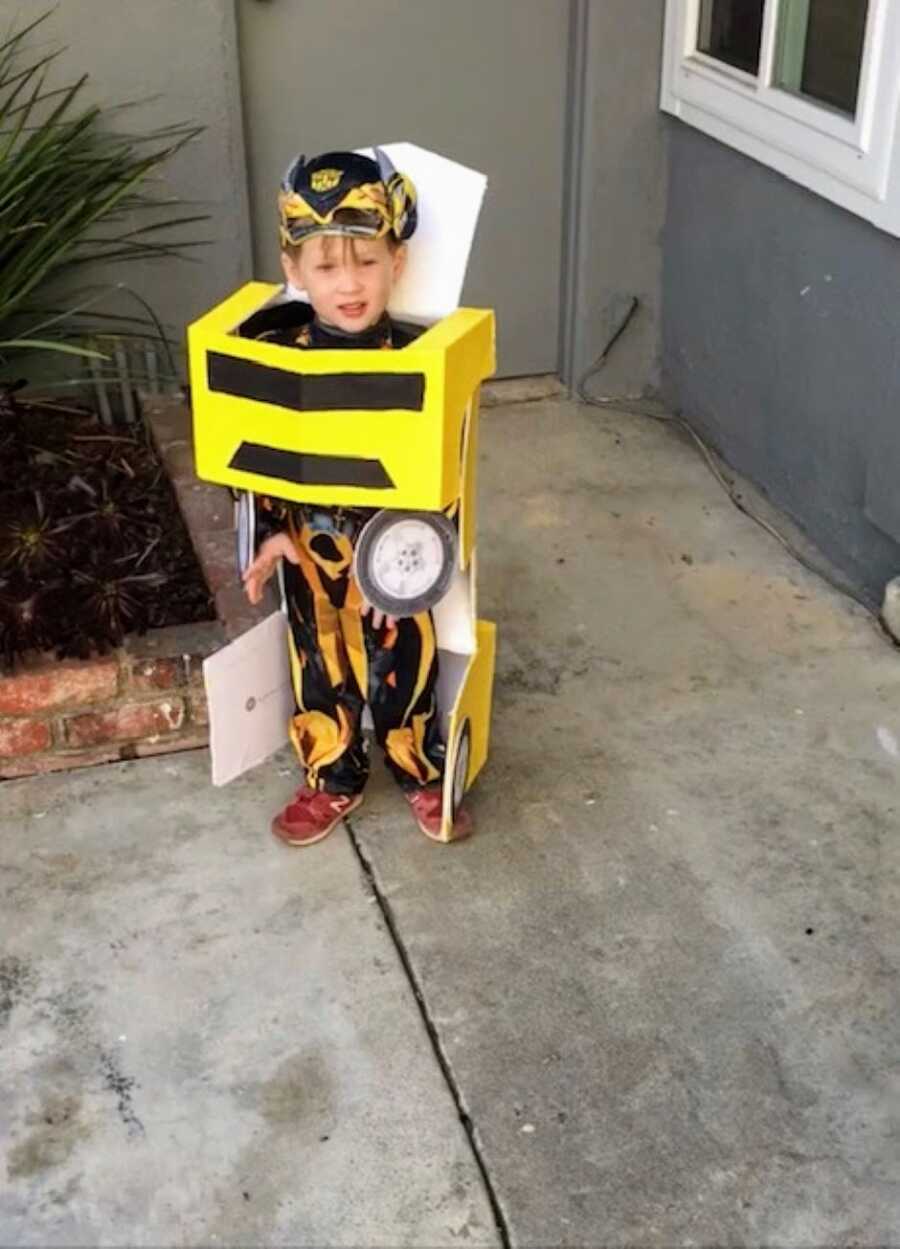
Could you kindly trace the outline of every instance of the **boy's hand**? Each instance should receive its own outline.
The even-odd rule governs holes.
[[[293,543],[288,533],[279,533],[265,540],[260,546],[255,558],[245,571],[242,578],[249,601],[255,605],[261,601],[264,587],[274,572],[278,559],[283,558],[296,565],[300,562]]]
[[[373,628],[377,630],[384,624],[390,629],[396,627],[397,619],[376,609],[369,603],[363,600],[360,610],[360,614],[364,617],[370,613],[372,618],[371,621]]]

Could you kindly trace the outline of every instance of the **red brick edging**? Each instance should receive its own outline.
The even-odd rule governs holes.
[[[127,646],[110,655],[91,659],[59,662],[45,656],[35,657],[25,669],[0,679],[0,779],[4,779],[197,747],[208,743],[206,703],[202,680],[202,655],[140,657]]]

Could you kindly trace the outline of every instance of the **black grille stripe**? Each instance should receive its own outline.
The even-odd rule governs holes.
[[[228,464],[230,468],[253,474],[282,480],[305,486],[360,487],[375,489],[391,489],[395,485],[380,460],[292,452],[243,441]]]
[[[271,404],[296,411],[363,410],[408,410],[421,411],[424,405],[425,378],[423,373],[363,373],[299,374],[210,351],[207,357],[207,378],[210,391]]]

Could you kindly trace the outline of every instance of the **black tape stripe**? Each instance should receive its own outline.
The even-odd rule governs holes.
[[[361,410],[408,410],[421,411],[424,405],[425,377],[420,373],[366,373],[300,374],[213,352],[207,354],[207,378],[210,391],[271,404],[296,411]]]
[[[392,489],[394,483],[380,460],[292,452],[243,441],[228,464],[230,468],[257,475],[288,481],[298,485],[339,487],[348,486],[375,489]]]

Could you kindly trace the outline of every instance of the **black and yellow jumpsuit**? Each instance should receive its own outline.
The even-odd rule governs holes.
[[[445,759],[436,703],[437,653],[434,626],[429,612],[373,628],[370,615],[361,616],[362,597],[351,570],[355,540],[372,510],[316,507],[257,495],[257,544],[276,531],[290,534],[300,563],[283,562],[284,586],[290,626],[290,656],[296,705],[289,731],[311,788],[339,794],[358,794],[368,777],[368,758],[360,724],[366,702],[371,710],[377,742],[385,752],[386,765],[403,788],[413,788],[440,781]],[[386,317],[365,333],[352,336],[318,323],[307,304],[294,302],[262,310],[241,327],[243,335],[303,348],[394,348],[412,341],[417,330],[393,323]]]

